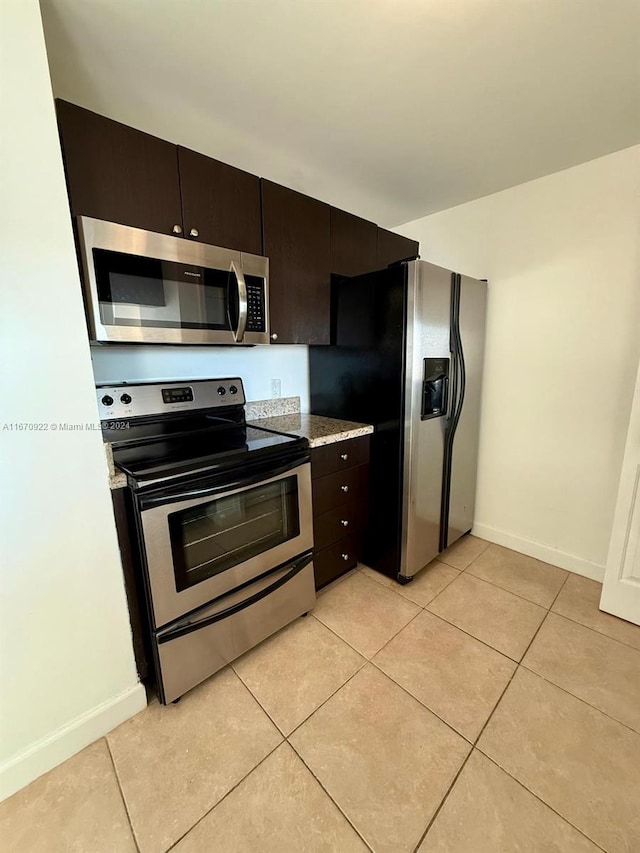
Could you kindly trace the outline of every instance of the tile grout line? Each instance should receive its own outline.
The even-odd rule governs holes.
[[[104,736],[104,738],[118,787],[120,795],[125,811],[136,850],[140,853],[140,847],[129,810],[116,765],[107,736]]]
[[[363,661],[352,674],[342,683],[309,714],[287,734],[282,731],[278,725],[251,690],[237,673],[235,673],[239,679],[272,722],[282,736],[284,740],[288,740],[288,738],[309,720],[315,713],[362,670],[370,661],[364,656],[350,646],[348,647],[359,654]],[[349,645],[337,635],[333,634],[337,638],[345,642],[345,645]]]
[[[574,828],[581,835],[593,843],[601,850],[604,849],[570,821],[570,820],[555,809],[548,803],[525,785],[518,779],[501,766],[488,755],[482,751],[478,745],[480,738],[490,721],[493,717],[498,707],[504,696],[509,685],[507,685],[501,696],[490,715],[473,745],[473,750],[477,750],[481,754],[498,767],[511,778],[553,812],[561,819]],[[521,660],[523,660],[526,655],[547,618],[552,608],[569,578],[569,574],[555,596],[547,614],[541,623],[538,629],[531,640]],[[510,684],[513,678],[520,668],[533,672],[520,662],[519,662],[509,683]],[[534,673],[544,680],[547,681],[544,677]],[[572,696],[568,691],[562,691]],[[582,701],[578,697],[572,697]],[[547,683],[553,684],[551,681]]]
[[[382,578],[386,578],[392,581],[393,586],[384,583],[376,577],[373,577],[360,569],[360,573],[369,579],[374,581],[384,588],[400,596],[403,600],[411,602],[424,609],[425,605],[420,604],[404,594],[401,590],[410,585],[401,585],[388,576],[384,575],[369,567],[362,564],[364,568],[368,568],[369,570]],[[443,563],[435,558],[435,561],[440,562],[442,566],[448,568],[457,573],[455,577],[451,578],[442,589],[437,592],[434,598],[447,587],[456,580],[464,571]],[[424,568],[419,571],[422,572]],[[417,577],[419,574],[413,577]]]
[[[417,852],[424,841],[431,827],[435,821],[446,801],[474,750],[473,744],[468,753],[454,777],[429,821],[424,831],[420,837],[416,845],[413,849],[413,853],[417,853]]]
[[[628,725],[613,717],[611,715],[577,695],[552,681],[540,673],[532,669],[524,663],[524,659],[539,632],[546,621],[549,614],[553,613],[553,614],[562,618],[562,614],[559,614],[555,611],[549,610],[542,622],[532,638],[520,661],[518,663],[517,669],[521,668],[535,675],[556,688],[594,710],[616,723],[617,723],[633,733],[640,736],[640,733]],[[555,603],[568,579],[568,576],[564,582],[553,601],[551,607]],[[607,636],[601,634],[593,629],[588,630],[592,630],[600,636]],[[588,626],[582,626],[580,627],[588,628]],[[494,711],[496,710],[497,706],[496,704]],[[582,623],[574,623],[580,625]],[[491,715],[493,715],[493,710]]]
[[[552,604],[547,607],[524,597],[508,589],[490,581],[484,579],[472,574],[467,574],[466,570],[460,572],[458,578],[453,579],[454,581],[458,580],[461,575],[464,575],[475,580],[488,585],[503,592],[542,610],[549,611],[555,600],[555,596],[552,603]],[[558,592],[560,591],[566,582],[566,578],[565,577]],[[438,597],[444,592],[444,588],[436,597]]]
[[[167,853],[172,850],[184,839],[210,814],[225,800],[261,765],[279,748],[286,742],[285,737],[272,749],[247,773],[199,818],[197,819],[195,823],[168,847],[164,852]]]
[[[307,763],[304,758],[292,743],[287,740],[287,742],[301,762],[318,784],[322,790],[334,805],[338,811],[352,828],[357,835],[363,842],[368,849],[374,853],[376,853],[371,846],[365,839],[361,833],[346,814],[316,775],[312,769]]]
[[[492,718],[517,672],[521,668],[531,671],[520,662],[519,662],[507,686],[503,692],[474,743],[472,751],[477,751],[502,770],[505,774],[511,778],[553,812],[562,820],[574,828],[581,835],[593,843],[601,850],[604,849],[575,825],[562,814],[554,809],[552,806],[530,789],[503,767],[482,751],[478,744],[481,736]],[[547,614],[536,631],[523,655],[521,660],[523,660],[551,611],[551,607]],[[555,603],[565,585],[568,580],[568,575],[558,591],[551,606]],[[538,676],[545,680],[543,676]],[[567,694],[572,696],[574,694]],[[573,697],[578,699],[580,697]]]
[[[412,699],[420,704],[426,710],[434,716],[455,734],[463,739],[469,746],[473,747],[474,742],[453,727],[453,725],[438,714],[437,712],[415,696],[404,686],[372,660],[370,662],[377,670],[405,693]]]
[[[634,650],[640,653],[640,648],[637,647],[609,635],[597,629],[583,623],[559,611],[553,611],[549,611],[567,620],[600,636],[618,643],[626,647]],[[627,623],[633,626],[635,623]]]
[[[563,815],[532,790],[526,786],[523,782],[513,775],[490,756],[485,753],[475,745],[472,750],[477,752],[489,761],[502,772],[515,782],[522,788],[530,794],[544,806],[559,817],[562,821],[566,823],[578,832],[581,836],[585,838],[604,853],[608,853],[600,844],[590,837],[582,830],[571,822],[567,817]]]
[[[279,726],[251,689],[245,682],[233,666],[233,662],[227,664],[242,685],[248,692],[254,701],[258,704],[260,708],[284,740],[286,736]]]
[[[557,596],[557,592],[554,596],[551,604],[547,606],[531,599],[497,583],[496,582],[469,572],[468,571],[472,564],[460,573],[469,577],[482,581],[490,585],[507,592],[523,600],[549,611]],[[567,579],[565,576],[558,590],[561,590]],[[562,570],[558,568],[559,571],[565,571],[568,575],[568,570]]]
[[[459,630],[471,639],[478,642],[486,648],[495,653],[500,655],[515,666],[514,671],[498,699],[487,720],[483,726],[483,729],[501,698],[518,668],[519,662],[510,657],[503,652],[474,636],[470,634],[463,629],[440,616],[428,610],[426,605],[401,628],[370,658],[366,658],[362,653],[318,618],[314,617],[325,627],[338,638],[363,657],[365,662],[359,667],[358,672],[368,663],[372,665],[382,674],[390,680],[406,693],[411,698],[431,713],[457,735],[461,737],[469,744],[473,747],[475,741],[472,741],[456,729],[447,721],[443,718],[434,710],[415,696],[405,687],[397,681],[378,664],[373,659],[417,618],[423,613],[427,613],[431,616],[441,621],[457,630]],[[354,673],[344,684],[339,687],[301,723],[296,728],[296,729],[303,725],[324,704],[347,683],[351,680],[356,673]],[[447,585],[454,582],[457,578],[453,578]],[[544,621],[544,618],[536,631],[537,632]],[[380,584],[383,588],[388,589],[384,584]],[[440,592],[435,595],[433,601]],[[314,615],[311,610],[310,615]]]
[[[337,637],[345,643],[368,662],[372,659],[368,657],[363,652],[359,650],[347,640],[339,634],[332,628],[315,615],[310,610],[310,615],[314,615],[315,619]],[[403,599],[408,603],[412,604],[419,608],[418,613],[414,614],[408,621],[385,642],[381,648],[376,650],[373,654],[372,657],[376,654],[393,639],[411,622],[422,612],[423,608],[413,602]]]
[[[479,638],[458,625],[450,621],[441,615],[429,610],[428,606],[423,610],[430,615],[438,619],[453,628],[460,631],[470,638],[481,644],[486,648],[500,655],[510,662],[518,666],[520,662],[503,651],[491,645],[486,641]]]
[[[414,849],[414,853],[416,853],[426,837],[430,829],[444,805],[457,780],[473,752],[477,748],[477,744],[484,731],[489,723],[502,700],[521,664],[516,661],[516,666],[512,674],[487,718],[478,735],[471,745],[470,751],[444,796],[426,828],[417,845]],[[521,660],[526,654],[546,619],[550,610],[548,610],[523,653]],[[552,606],[567,580],[568,575],[564,580],[551,606]]]
[[[534,675],[554,687],[560,690],[567,695],[577,700],[588,707],[602,715],[613,722],[622,726],[636,736],[640,737],[640,732],[633,728],[629,725],[614,717],[609,713],[596,706],[562,686],[551,680],[544,675],[524,664],[519,664],[519,667]]]

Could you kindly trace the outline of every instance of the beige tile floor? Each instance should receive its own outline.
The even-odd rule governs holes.
[[[468,535],[403,588],[363,566],[322,593],[311,616],[300,619],[188,694],[178,705],[165,708],[155,704],[0,805],[0,843],[4,852],[165,853],[325,851],[331,853],[374,850],[378,853],[528,853],[537,851],[631,853],[640,849],[640,628],[598,611],[599,584]]]

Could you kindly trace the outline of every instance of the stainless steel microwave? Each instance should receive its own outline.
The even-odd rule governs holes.
[[[248,345],[269,343],[268,264],[267,258],[86,217],[77,217],[77,223],[90,338],[97,342],[175,344],[235,344]]]

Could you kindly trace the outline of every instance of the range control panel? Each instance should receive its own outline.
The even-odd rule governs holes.
[[[241,378],[225,378],[223,379],[199,380],[179,382],[156,382],[133,384],[101,385],[96,388],[99,411],[101,420],[115,420],[158,415],[168,413],[213,408],[234,405],[242,405],[246,402]]]

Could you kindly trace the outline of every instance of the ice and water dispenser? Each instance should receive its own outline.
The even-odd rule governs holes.
[[[447,412],[448,400],[449,376],[450,358],[425,358],[423,382],[421,420],[445,416]]]

